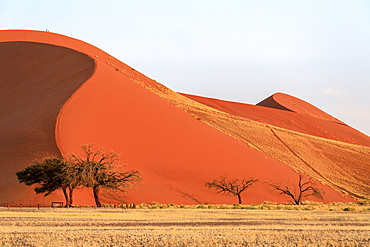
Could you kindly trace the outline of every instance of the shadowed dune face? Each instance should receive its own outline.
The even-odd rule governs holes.
[[[95,65],[93,60],[86,55],[70,49],[53,45],[29,42],[0,42],[0,49],[0,140],[1,170],[0,174],[2,202],[6,201],[10,203],[22,200],[29,203],[35,196],[31,188],[26,188],[17,181],[15,173],[30,164],[31,160],[42,158],[46,156],[61,156],[55,141],[55,125],[57,117],[61,108],[74,92],[92,75]],[[12,189],[4,189],[5,186]]]
[[[15,172],[24,168],[32,159],[52,155],[66,156],[78,152],[81,144],[95,143],[97,147],[115,151],[121,154],[122,163],[129,165],[127,169],[137,169],[142,172],[144,180],[136,189],[125,194],[102,190],[103,203],[149,203],[154,202],[183,204],[206,203],[236,203],[236,198],[217,195],[204,186],[206,182],[223,175],[233,178],[252,177],[259,179],[260,183],[247,191],[243,198],[245,203],[268,201],[285,202],[290,200],[272,191],[268,183],[285,183],[297,180],[297,172],[306,173],[328,185],[317,184],[325,193],[324,202],[354,200],[333,189],[342,190],[356,196],[367,196],[368,180],[365,176],[368,172],[369,138],[347,126],[299,112],[281,99],[276,100],[287,109],[279,110],[268,107],[256,106],[181,95],[154,81],[95,47],[80,41],[53,33],[22,31],[3,31],[2,40],[26,40],[35,42],[0,42],[1,85],[2,100],[0,111],[3,143],[0,154],[5,157],[0,165],[2,171],[0,185],[6,193],[0,203],[18,203],[22,200],[34,203],[52,201],[54,197],[43,199],[35,196],[32,190],[16,182]],[[93,200],[89,189],[76,191],[75,204],[92,205]],[[308,112],[316,110],[298,100],[299,104]],[[344,160],[341,152],[350,156]]]
[[[274,99],[274,95],[271,96],[258,103],[257,105],[260,106],[276,109],[287,111],[293,111],[286,107],[281,104]]]

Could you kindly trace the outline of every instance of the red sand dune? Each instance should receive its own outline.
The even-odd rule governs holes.
[[[257,104],[257,105],[262,106],[279,109],[282,110],[286,110],[301,114],[318,118],[325,120],[343,124],[342,122],[319,109],[309,103],[292,96],[280,93],[276,93]]]
[[[102,192],[103,203],[148,203],[155,202],[184,204],[205,203],[235,203],[237,198],[218,195],[204,186],[206,182],[223,175],[233,178],[252,177],[261,180],[242,195],[245,203],[268,201],[286,202],[290,199],[272,191],[268,183],[284,183],[297,180],[297,172],[308,174],[317,180],[317,184],[325,193],[323,202],[355,200],[346,194],[359,198],[369,197],[369,170],[370,138],[309,104],[292,96],[276,94],[256,106],[176,93],[157,82],[147,77],[95,47],[75,39],[52,33],[32,31],[0,31],[0,78],[1,94],[0,117],[1,156],[0,205],[13,204],[34,205],[38,203],[49,205],[51,201],[62,200],[60,192],[47,197],[36,196],[31,188],[18,183],[15,173],[30,164],[33,159],[52,155],[61,157],[79,151],[79,145],[93,143],[99,147],[121,153],[121,161],[128,164],[128,169],[137,169],[142,172],[144,181],[126,194],[107,191]],[[82,205],[93,205],[91,190],[85,189],[77,192],[74,203]],[[346,163],[342,159],[342,153],[351,154]],[[311,152],[304,151],[307,146]]]
[[[289,95],[280,93],[276,93],[256,105],[224,101],[216,99],[185,94],[181,94],[191,99],[221,111],[237,116],[283,128],[319,137],[321,137],[348,143],[370,147],[370,138],[366,135],[324,112],[308,103]],[[279,105],[272,99],[276,99],[285,106]],[[291,104],[283,104],[288,101]]]

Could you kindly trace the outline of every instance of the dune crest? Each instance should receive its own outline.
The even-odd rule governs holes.
[[[304,115],[315,117],[321,119],[338,123],[346,125],[344,123],[314,106],[304,101],[293,96],[282,93],[276,93],[271,96],[260,102],[256,105],[267,107],[284,110],[290,111]]]

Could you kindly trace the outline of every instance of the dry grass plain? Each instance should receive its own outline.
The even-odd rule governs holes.
[[[84,208],[57,209],[47,208],[5,208],[0,208],[0,246],[370,246],[370,212],[369,207],[360,209],[356,208],[351,211],[336,210],[332,211],[300,210],[288,210],[283,208],[279,210],[247,209],[198,209],[187,208],[177,209],[172,208],[158,209]]]

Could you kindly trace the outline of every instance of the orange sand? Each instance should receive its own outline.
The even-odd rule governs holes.
[[[103,203],[127,203],[154,202],[183,204],[206,203],[235,203],[237,198],[218,195],[204,187],[205,182],[223,175],[233,178],[254,177],[261,180],[245,193],[243,198],[245,203],[267,201],[286,202],[290,200],[269,189],[268,182],[283,183],[297,180],[297,172],[306,173],[323,183],[318,185],[325,193],[324,202],[354,200],[338,191],[343,191],[357,197],[368,197],[370,138],[309,104],[291,96],[276,94],[261,107],[179,94],[152,80],[97,48],[81,41],[57,34],[33,31],[0,31],[0,79],[1,91],[0,120],[1,128],[0,136],[4,140],[1,144],[1,159],[0,205],[20,203],[34,205],[38,203],[48,205],[51,201],[64,200],[59,192],[48,197],[36,196],[32,189],[18,183],[15,173],[28,165],[33,159],[51,155],[62,156],[77,152],[81,144],[94,143],[99,147],[121,153],[121,161],[128,164],[128,169],[140,169],[145,180],[134,189],[125,194],[108,191],[102,193]],[[93,205],[93,200],[89,188],[77,192],[74,203],[82,205]],[[345,166],[345,172],[327,172],[341,170],[342,153],[351,154]]]

